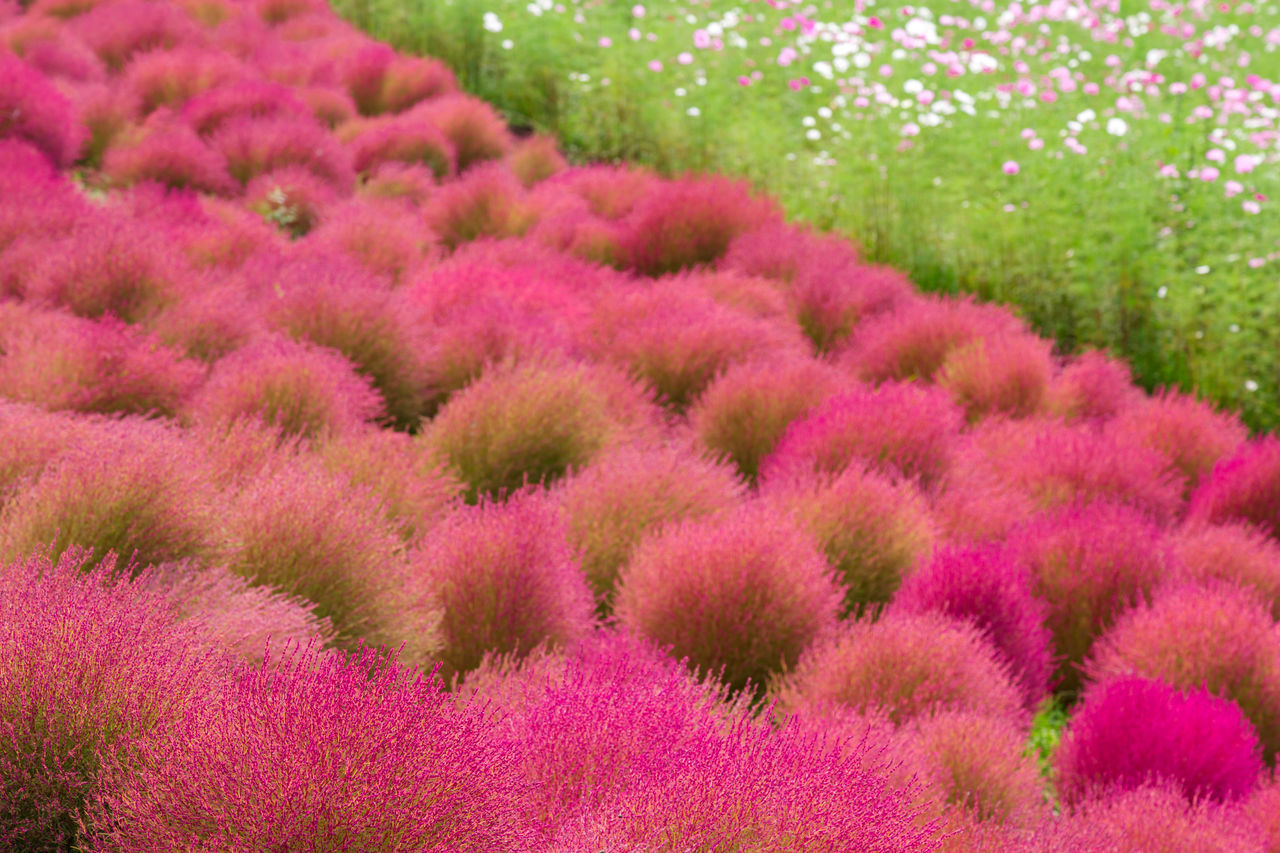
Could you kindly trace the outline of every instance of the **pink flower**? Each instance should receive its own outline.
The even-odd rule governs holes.
[[[1021,138],[1025,140],[1029,140],[1036,137],[1036,131],[1031,128],[1024,128],[1020,133]]]
[[[699,49],[706,49],[711,45],[712,41],[708,32],[704,29],[697,29],[693,35],[693,42],[695,47]]]
[[[1082,88],[1083,92],[1088,95],[1097,95],[1100,90],[1098,84],[1091,82],[1084,84]]]
[[[1165,164],[1160,167],[1159,172],[1160,176],[1170,178],[1177,178],[1179,174],[1178,169],[1172,164]]]
[[[661,72],[663,69],[663,64],[660,60],[654,59],[649,62],[647,67],[654,72]]]
[[[628,32],[629,38],[633,41],[638,41],[642,38],[642,34],[640,30],[636,28],[631,28]]]
[[[1213,182],[1219,177],[1220,171],[1215,167],[1206,167],[1200,170],[1200,180],[1207,182]]]
[[[632,9],[632,13],[635,18],[643,18],[646,13],[645,7],[640,4],[636,4]]]
[[[1241,206],[1245,213],[1255,215],[1260,213],[1260,204],[1256,201],[1250,200],[1242,202]]]
[[[882,29],[884,26],[883,22],[877,17],[873,16],[868,19],[867,25],[873,29]]]
[[[677,57],[677,62],[682,65],[690,65],[693,61],[693,57],[691,53],[687,52],[681,52]]]
[[[604,48],[608,48],[612,46],[612,42],[610,38],[606,37],[601,37],[598,42],[599,47]]]
[[[1044,146],[1044,140],[1038,138],[1029,139],[1028,145],[1029,149],[1035,151],[1041,150]]]
[[[1262,257],[1256,257],[1249,260],[1248,264],[1251,269],[1256,269],[1265,265],[1266,259]]]
[[[752,81],[749,77],[744,75],[738,77],[737,80],[738,84],[743,87],[750,86]]]
[[[1018,174],[1020,170],[1019,164],[1015,161],[1009,160],[1002,165],[1002,171],[1007,175],[1013,176]]]
[[[1247,174],[1253,171],[1260,161],[1260,158],[1249,155],[1239,155],[1234,160],[1234,168],[1238,174]]]
[[[1224,188],[1225,192],[1228,198],[1232,197],[1244,191],[1243,185],[1237,181],[1231,180],[1225,181]]]
[[[1208,151],[1205,156],[1208,161],[1219,163],[1224,163],[1226,158],[1225,152],[1223,150],[1214,148]]]

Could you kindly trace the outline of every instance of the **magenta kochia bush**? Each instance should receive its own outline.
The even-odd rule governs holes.
[[[195,424],[225,423],[243,417],[257,418],[288,433],[312,438],[327,432],[357,431],[384,413],[383,401],[368,379],[359,375],[352,363],[334,350],[281,338],[268,338],[249,344],[218,361],[205,384],[186,409],[187,418]]]
[[[672,647],[674,654],[707,672],[721,673],[725,683],[738,690],[750,681],[758,690],[772,674],[793,665],[811,643],[834,629],[844,594],[811,538],[787,518],[762,506],[748,505],[733,512],[672,524],[642,541],[621,574],[615,600],[615,614],[626,631]]]
[[[944,391],[908,383],[886,383],[876,388],[865,386],[831,397],[788,428],[773,454],[762,464],[762,479],[808,473],[835,474],[854,464],[869,464],[890,473],[910,478],[927,487],[939,481],[948,471],[964,416]]]
[[[1280,540],[1280,437],[1270,436],[1248,443],[1234,455],[1218,464],[1193,495],[1188,515],[1192,519],[1212,522],[1243,521],[1254,525],[1275,539]]]
[[[289,87],[263,80],[243,80],[215,88],[193,97],[182,106],[181,115],[198,134],[207,135],[216,131],[227,121],[239,117],[262,118],[280,116],[306,117],[311,114],[309,108]]]
[[[1048,694],[1053,666],[1051,655],[1052,636],[1045,626],[1047,606],[1032,593],[1027,570],[1004,549],[994,544],[964,548],[952,547],[939,550],[906,579],[894,600],[893,609],[909,613],[935,612],[971,622],[986,635],[1010,669],[1023,694],[1027,709],[1035,709]]]
[[[950,392],[972,422],[993,414],[1023,417],[1038,413],[1044,405],[1054,368],[1050,342],[1033,335],[1009,332],[997,337],[977,339],[951,350],[937,372],[937,382]]]
[[[1106,421],[1143,400],[1142,390],[1133,384],[1131,372],[1127,363],[1109,357],[1101,352],[1091,350],[1083,353],[1068,362],[1054,380],[1049,392],[1048,405],[1049,410],[1069,421],[1079,420]]]
[[[502,238],[521,236],[534,225],[538,217],[537,209],[527,197],[523,186],[503,163],[494,163],[474,170],[469,174],[440,188],[424,205],[423,214],[427,223],[445,247],[455,249],[464,244],[483,237]]]
[[[0,399],[0,506],[26,485],[26,480],[41,473],[47,465],[69,447],[84,442],[89,432],[99,425],[96,421],[61,412],[50,412],[38,406]]]
[[[349,647],[364,639],[374,644],[406,645],[405,656],[417,665],[426,662],[439,646],[434,626],[439,614],[427,606],[418,606],[410,615],[405,612],[410,599],[403,546],[385,517],[374,494],[354,487],[345,477],[331,475],[301,460],[289,467],[273,467],[248,483],[219,515],[216,530],[219,561],[254,584],[269,585],[287,594],[305,598],[317,604],[315,613],[332,621],[343,644]]]
[[[324,213],[339,197],[334,188],[305,167],[289,166],[258,175],[249,182],[244,191],[244,203],[249,209],[294,237],[304,236],[318,223]]]
[[[0,306],[0,393],[11,399],[35,403],[54,410],[65,409],[91,413],[174,414],[203,381],[204,367],[187,360],[152,337],[111,317],[92,321],[57,312],[43,312],[11,303]]]
[[[1171,573],[1171,557],[1160,530],[1139,512],[1117,504],[1096,503],[1033,519],[1010,539],[1013,557],[1028,567],[1032,592],[1048,604],[1047,626],[1052,633],[1058,666],[1059,687],[1071,691],[1081,683],[1077,669],[1097,637],[1127,609],[1148,599],[1157,585]]]
[[[349,659],[293,650],[272,666],[248,669],[214,701],[188,711],[169,736],[150,739],[133,766],[110,763],[102,796],[93,805],[95,850],[105,853],[158,853],[180,849],[273,849],[341,851],[345,853],[479,851],[537,849],[538,831],[517,811],[526,787],[509,750],[494,742],[492,721],[479,707],[456,705],[436,682],[366,650]]]
[[[934,545],[934,525],[919,491],[909,482],[898,481],[854,464],[837,475],[804,475],[786,479],[766,481],[760,489],[766,501],[780,511],[787,512],[815,539],[846,589],[844,609],[846,615],[882,605],[891,598],[904,577]]]
[[[329,208],[306,240],[305,247],[316,254],[338,254],[351,258],[372,273],[396,284],[404,284],[435,250],[435,237],[412,208],[400,202],[369,199],[359,199]]]
[[[486,102],[470,96],[459,94],[426,101],[414,109],[412,115],[422,117],[440,129],[451,144],[457,170],[461,172],[484,161],[502,158],[510,149],[514,141],[505,124],[493,107]]]
[[[1084,670],[1096,682],[1127,675],[1159,679],[1181,689],[1207,688],[1210,692],[1235,701],[1255,727],[1269,761],[1280,751],[1280,647],[1270,611],[1251,591],[1223,585],[1208,587],[1189,585],[1164,591],[1152,604],[1132,610],[1098,641]]]
[[[627,378],[606,368],[578,364],[532,361],[494,368],[450,400],[422,434],[422,440],[467,486],[467,499],[473,502],[481,495],[497,496],[533,483],[551,483],[571,469],[587,465],[602,449],[651,432],[645,428],[655,423],[652,404]]]
[[[60,168],[68,168],[77,157],[85,137],[84,127],[77,121],[71,104],[44,75],[15,56],[0,54],[0,139],[14,138],[32,143]]]
[[[177,4],[154,3],[141,0],[122,0],[118,2],[97,3],[67,25],[78,36],[114,71],[119,71],[133,54],[157,48],[171,48],[184,43],[193,43],[199,40],[199,30],[194,20]]]
[[[444,647],[439,656],[445,678],[478,667],[486,652],[525,654],[545,643],[554,646],[567,646],[587,636],[593,627],[592,600],[578,560],[567,543],[563,522],[545,493],[530,491],[512,497],[502,504],[489,502],[459,509],[442,521],[410,562],[413,586],[428,607],[438,606],[444,612],[440,627]]]
[[[942,710],[966,710],[998,716],[1020,723],[1026,718],[1021,695],[998,652],[975,626],[934,613],[910,614],[891,611],[877,621],[861,620],[844,623],[838,634],[813,647],[790,673],[773,686],[780,711],[820,717],[851,711],[883,714],[897,723]]]
[[[1263,767],[1257,735],[1237,704],[1200,689],[1182,693],[1162,681],[1138,678],[1116,678],[1087,689],[1054,756],[1057,791],[1066,802],[1077,803],[1089,795],[1132,789],[1154,781],[1169,784],[1181,790],[1188,799],[1238,800],[1248,795],[1258,781]]]
[[[210,138],[212,147],[226,158],[231,175],[242,184],[261,174],[287,166],[296,166],[308,169],[340,193],[350,193],[354,184],[354,172],[349,155],[329,131],[315,121],[290,117],[257,118],[240,116],[226,120]]]
[[[1184,476],[1189,488],[1194,488],[1212,469],[1217,462],[1239,450],[1248,437],[1247,429],[1237,416],[1216,410],[1212,405],[1187,395],[1167,391],[1121,411],[1109,428],[1166,457],[1171,465]]]
[[[443,179],[456,173],[456,154],[453,144],[441,129],[421,115],[411,113],[397,118],[372,122],[350,143],[356,172],[369,173],[381,164],[392,163],[418,164],[429,168],[437,179]]]
[[[762,461],[772,452],[790,424],[848,384],[839,372],[825,363],[806,357],[784,357],[775,362],[745,362],[730,367],[710,383],[689,412],[689,419],[695,433],[706,448],[732,462],[747,480],[755,481]]]
[[[650,276],[666,274],[691,266],[714,264],[723,256],[735,236],[780,220],[780,213],[774,202],[766,198],[753,196],[746,185],[723,177],[688,177],[656,184],[642,195],[621,225],[618,247],[622,266]]]
[[[398,56],[389,46],[381,44],[369,44],[351,55],[342,65],[341,76],[361,114],[369,116],[384,113],[398,113],[423,100],[455,92],[457,87],[452,74],[445,65],[437,60]]]
[[[644,535],[670,522],[707,515],[734,507],[742,498],[742,488],[732,470],[712,462],[678,446],[658,448],[623,447],[606,454],[567,480],[559,494],[569,543],[580,555],[584,572],[603,612],[610,609],[618,574]]]
[[[212,659],[201,654],[193,631],[176,625],[165,598],[127,581],[113,581],[114,559],[87,573],[84,553],[71,551],[54,561],[42,552],[0,567],[0,844],[12,850],[78,850],[78,824],[87,800],[100,793],[99,763],[107,759],[127,774],[134,765],[139,737],[164,732],[200,701],[213,673]]]
[[[141,128],[119,134],[106,149],[102,162],[102,173],[118,186],[129,186],[146,182],[156,182],[171,188],[228,196],[233,195],[238,187],[230,174],[225,156],[212,148],[184,124],[175,121],[167,114],[157,113]]]
[[[202,466],[191,458],[191,448],[177,431],[156,423],[134,419],[100,425],[52,460],[38,478],[11,501],[0,518],[0,549],[5,560],[20,557],[57,540],[51,555],[55,558],[72,545],[94,548],[94,560],[101,559],[110,549],[126,560],[135,557],[139,565],[209,556],[212,546],[208,530],[213,501],[211,488]]]
[[[1192,524],[1173,534],[1171,541],[1180,577],[1199,582],[1221,581],[1251,588],[1268,604],[1274,617],[1280,620],[1280,543],[1248,524],[1238,522],[1221,525]]]

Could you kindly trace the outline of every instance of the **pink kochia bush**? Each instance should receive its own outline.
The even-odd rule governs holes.
[[[738,690],[750,682],[758,690],[772,674],[794,665],[803,650],[834,629],[844,593],[810,538],[791,522],[761,507],[747,505],[733,512],[669,525],[641,542],[620,575],[614,610],[621,627],[633,634],[673,648],[674,655],[688,657],[692,665],[720,676],[727,685]]]
[[[1026,568],[1015,561],[1006,550],[998,546],[988,545],[964,548],[944,548],[937,551],[906,579],[893,602],[894,610],[909,613],[935,612],[971,622],[985,634],[1009,668],[1022,692],[1027,709],[1035,709],[1048,694],[1053,666],[1050,649],[1052,637],[1045,625],[1048,607],[1031,592],[1031,582]]]
[[[1183,690],[1204,688],[1239,705],[1256,730],[1269,761],[1280,751],[1280,648],[1277,644],[1277,632],[1268,607],[1250,591],[1223,585],[1205,587],[1190,585],[1166,590],[1149,605],[1131,611],[1100,639],[1084,669],[1095,682],[1128,675],[1159,679]]]
[[[1189,518],[1211,522],[1240,521],[1255,525],[1274,539],[1280,540],[1280,437],[1270,436],[1248,443],[1234,455],[1218,464],[1193,495],[1188,514]]]
[[[331,349],[280,338],[267,338],[243,347],[218,361],[204,386],[188,405],[185,414],[193,424],[226,423],[242,417],[256,418],[289,434],[312,438],[327,432],[357,431],[384,412],[382,399],[366,378],[359,375],[350,361]]]
[[[588,635],[593,627],[592,599],[579,563],[567,544],[564,526],[556,510],[542,492],[524,492],[500,504],[487,502],[455,511],[435,528],[429,541],[411,559],[410,571],[415,590],[422,590],[428,606],[444,610],[440,628],[444,646],[440,657],[446,677],[476,668],[486,652],[525,654],[544,643],[562,647]]]
[[[878,621],[862,620],[846,622],[837,634],[818,644],[801,658],[796,668],[772,687],[780,711],[821,718],[849,711],[865,714],[883,714],[896,723],[944,710],[968,710],[1000,717],[1022,724],[1026,716],[1021,695],[1000,655],[975,626],[932,613],[915,615],[891,611]]]
[[[77,122],[71,103],[37,70],[16,57],[0,52],[0,139],[13,138],[29,142],[35,146],[59,168],[68,168],[77,157],[85,136],[84,127]]]
[[[115,581],[116,563],[110,555],[97,569],[89,569],[84,551],[69,551],[54,560],[45,552],[8,562],[0,570],[0,844],[11,850],[77,850],[80,837],[78,826],[87,802],[101,791],[100,764],[106,759],[127,774],[135,765],[142,736],[168,731],[205,694],[217,661],[201,653],[194,631],[176,624],[165,598],[128,581]]]
[[[683,519],[700,517],[733,508],[743,499],[742,488],[731,469],[711,462],[679,446],[659,448],[622,447],[606,454],[565,481],[559,496],[569,544],[581,555],[582,568],[603,612],[609,612],[619,571],[626,565],[641,538],[663,526]]]
[[[435,681],[367,649],[348,659],[292,649],[270,667],[248,668],[214,701],[188,710],[172,730],[145,742],[134,765],[109,764],[103,794],[94,802],[94,849],[112,853],[157,853],[179,849],[291,849],[374,853],[384,851],[433,853],[527,849],[539,842],[538,830],[517,811],[525,789],[510,751],[494,741],[491,723],[481,707],[456,705]]]
[[[1219,801],[1240,799],[1250,794],[1262,773],[1261,749],[1253,728],[1235,703],[1215,696],[1202,689],[1184,693],[1160,681],[1137,678],[1119,678],[1091,687],[1074,713],[1069,727],[1054,756],[1059,796],[1074,804],[1088,795],[1136,788],[1151,782],[1167,783],[1181,789],[1189,800],[1202,797]]]
[[[1248,431],[1236,416],[1215,410],[1210,404],[1186,395],[1166,391],[1118,414],[1111,426],[1113,430],[1136,439],[1139,443],[1165,456],[1169,462],[1185,479],[1189,488],[1194,488],[1213,468],[1216,463],[1240,449],[1248,436]]]
[[[1280,544],[1252,526],[1239,522],[1220,525],[1191,524],[1170,537],[1180,577],[1199,583],[1225,582],[1250,588],[1269,604],[1273,617],[1280,619]]]

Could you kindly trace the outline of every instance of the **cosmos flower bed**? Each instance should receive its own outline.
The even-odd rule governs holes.
[[[1280,849],[1280,805],[1271,775],[1280,740],[1280,439],[1249,436],[1237,418],[1181,394],[1141,395],[1123,364],[1097,352],[1064,360],[1005,308],[917,294],[899,272],[861,262],[853,246],[785,223],[774,203],[723,177],[664,179],[620,165],[569,168],[546,138],[515,139],[488,105],[461,94],[440,63],[394,54],[306,0],[41,1],[0,7],[0,628],[0,845],[13,850],[556,851],[1271,851]],[[1071,715],[1046,780],[1026,746],[1034,713],[1055,701]]]

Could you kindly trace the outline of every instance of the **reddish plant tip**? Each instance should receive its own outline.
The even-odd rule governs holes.
[[[672,652],[704,671],[717,674],[734,689],[741,689],[749,682],[758,689],[777,671],[793,666],[807,646],[834,629],[844,594],[811,539],[789,521],[763,507],[748,505],[735,512],[670,525],[641,542],[620,575],[614,611],[621,627],[634,634],[674,648]]]
[[[1078,803],[1087,796],[1133,789],[1152,782],[1167,783],[1181,790],[1188,800],[1206,798],[1218,801],[1243,799],[1252,791],[1262,772],[1261,747],[1251,724],[1235,703],[1212,695],[1204,689],[1184,693],[1158,680],[1119,677],[1089,688],[1073,715],[1068,729],[1054,754],[1058,794],[1068,803]]]

